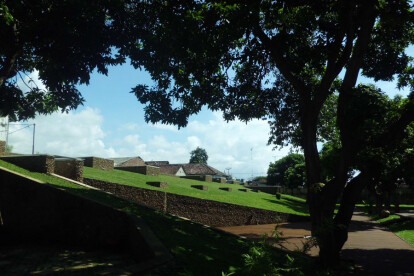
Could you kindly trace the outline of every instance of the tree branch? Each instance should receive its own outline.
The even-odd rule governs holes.
[[[268,49],[271,54],[271,56],[275,62],[277,67],[284,77],[293,85],[294,89],[298,92],[300,96],[306,98],[305,91],[310,91],[306,85],[293,71],[290,64],[289,60],[285,57],[283,57],[282,53],[277,50],[281,48],[281,46],[273,36],[273,38],[269,38],[262,29],[257,18],[257,21],[253,29],[254,35],[259,38],[263,45]],[[309,96],[310,99],[310,93]]]
[[[355,9],[355,1],[345,1],[345,5],[344,10],[341,16],[340,23],[340,31],[336,33],[335,39],[333,44],[328,46],[328,59],[327,68],[319,86],[318,93],[315,98],[315,103],[319,109],[320,109],[329,95],[331,86],[336,77],[337,77],[349,59],[352,52],[353,44],[355,37],[354,24],[352,15]],[[346,36],[346,42],[341,55],[342,41]]]
[[[363,58],[366,52],[371,34],[375,23],[375,19],[377,15],[376,7],[379,1],[375,0],[371,0],[366,5],[368,6],[360,8],[363,10],[361,17],[363,19],[360,30],[358,34],[358,38],[355,45],[352,56],[350,59],[343,82],[343,89],[351,88],[355,86],[361,66],[362,66]]]
[[[15,71],[15,70],[17,59],[20,53],[17,24],[15,23],[14,23],[12,28],[13,40],[13,44],[15,44],[10,47],[14,50],[9,54],[7,55],[5,60],[0,70],[0,88],[4,84],[6,80],[14,76],[18,72],[12,72]]]

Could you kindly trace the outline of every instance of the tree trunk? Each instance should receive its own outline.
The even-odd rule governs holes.
[[[335,237],[332,225],[333,210],[337,199],[335,189],[328,189],[321,181],[321,175],[319,154],[317,148],[316,130],[317,126],[317,115],[320,112],[308,109],[302,115],[301,121],[303,134],[303,146],[306,164],[307,183],[308,189],[307,200],[311,217],[312,229],[312,236],[316,237],[320,250],[319,256],[322,265],[326,267],[331,266],[336,266],[339,262],[339,254],[332,254],[337,252],[335,245]]]
[[[361,172],[358,176],[351,180],[346,186],[344,190],[339,210],[334,220],[334,230],[335,234],[336,250],[339,257],[340,250],[341,250],[348,238],[348,231],[349,225],[351,221],[355,205],[362,191],[367,184],[369,180],[369,174],[366,172]]]

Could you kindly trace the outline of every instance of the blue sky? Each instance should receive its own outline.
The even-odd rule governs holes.
[[[272,150],[272,146],[267,145],[269,130],[267,122],[262,120],[255,120],[246,124],[239,121],[226,123],[219,112],[214,112],[204,109],[199,114],[191,116],[187,127],[179,130],[174,126],[146,124],[144,120],[144,106],[140,104],[134,95],[130,93],[132,87],[138,84],[152,84],[149,74],[144,71],[135,70],[129,65],[110,67],[108,77],[95,73],[91,75],[90,85],[78,86],[85,99],[84,105],[73,111],[63,114],[59,112],[48,116],[40,116],[25,123],[36,123],[35,152],[77,157],[82,156],[118,157],[131,156],[141,156],[145,161],[158,160],[167,160],[171,163],[185,163],[189,161],[190,151],[198,146],[205,148],[209,156],[208,164],[222,171],[230,167],[230,173],[236,177],[246,179],[252,176],[265,175],[269,164],[287,154],[290,149]],[[10,134],[9,141],[15,152],[24,153],[31,153],[33,128],[29,127]],[[393,83],[376,83],[391,96],[398,94],[407,95],[408,91],[397,91]],[[22,126],[11,126],[11,131],[19,130]],[[37,73],[32,73],[34,79]]]

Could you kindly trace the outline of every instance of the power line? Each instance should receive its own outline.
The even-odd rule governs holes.
[[[9,135],[21,130],[22,130],[29,127],[33,125],[33,124],[29,125],[28,125],[24,127],[13,131],[8,133]]]

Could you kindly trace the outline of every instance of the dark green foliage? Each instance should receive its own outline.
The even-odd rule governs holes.
[[[124,9],[123,0],[87,1],[61,1],[53,0],[31,1],[8,1],[0,0],[0,7],[0,84],[0,116],[8,115],[17,120],[32,118],[36,113],[47,114],[59,109],[66,111],[75,108],[83,102],[83,98],[75,85],[89,82],[90,74],[95,70],[103,74],[107,74],[107,66],[121,63],[125,59],[116,53],[116,49],[121,43],[121,37],[115,29],[115,24],[121,24],[122,13]],[[28,73],[38,70],[40,80],[46,88],[39,87],[28,77]]]
[[[146,68],[157,83],[152,87],[138,86],[132,91],[142,103],[146,104],[146,120],[186,126],[190,114],[198,113],[204,105],[213,110],[221,110],[226,120],[238,118],[245,121],[255,118],[267,118],[271,127],[269,143],[279,145],[291,144],[302,148],[305,156],[305,166],[294,167],[286,174],[290,184],[298,182],[301,170],[306,167],[306,181],[308,185],[308,199],[314,230],[324,221],[334,218],[335,204],[342,194],[343,200],[331,232],[327,231],[321,239],[327,241],[321,245],[321,258],[326,265],[337,264],[346,229],[349,223],[355,199],[360,192],[359,187],[370,178],[366,169],[375,168],[375,163],[370,165],[373,155],[364,149],[371,144],[378,149],[385,145],[396,146],[406,135],[405,129],[414,119],[413,95],[395,116],[384,116],[381,93],[371,86],[357,85],[360,72],[374,80],[390,81],[397,76],[400,87],[409,86],[414,88],[412,58],[405,55],[404,50],[414,42],[414,16],[410,1],[260,1],[254,4],[248,1],[221,2],[211,1],[188,1],[184,3],[172,1],[139,2],[130,10],[141,23],[127,36],[134,37],[138,44],[127,44],[124,50],[129,53],[134,66]],[[320,141],[333,143],[322,160],[316,143]],[[351,177],[356,163],[366,165],[360,177]]]
[[[87,83],[90,72],[95,69],[106,74],[106,65],[120,63],[127,56],[135,68],[145,68],[156,83],[151,87],[138,84],[132,91],[141,103],[146,104],[145,121],[175,124],[181,127],[187,125],[189,116],[199,112],[203,106],[222,111],[226,120],[240,119],[245,122],[255,118],[267,118],[271,127],[269,143],[281,146],[288,144],[302,148],[304,152],[309,205],[314,231],[325,221],[335,217],[334,227],[321,238],[321,260],[326,265],[337,264],[354,204],[362,186],[378,172],[375,150],[382,159],[382,149],[390,153],[408,136],[407,127],[414,119],[414,92],[405,100],[394,114],[387,112],[387,102],[378,90],[368,85],[357,85],[360,73],[374,80],[389,81],[397,77],[399,87],[414,87],[414,61],[404,53],[405,49],[414,42],[414,15],[410,1],[332,1],[229,1],[137,1],[133,0],[79,1],[44,0],[34,4],[28,1],[0,2],[0,33],[1,83],[0,112],[23,118],[34,116],[35,110],[48,114],[57,108],[67,109],[75,107],[83,101],[75,86],[78,83]],[[46,95],[35,89],[26,95],[14,85],[17,72],[28,72],[36,68],[49,91]],[[335,143],[328,152],[334,153],[332,167],[324,171],[317,145],[319,141]],[[290,185],[298,180],[303,166],[297,166],[287,173]],[[361,176],[349,178],[356,165],[360,166]],[[334,215],[335,205],[341,194],[343,200],[338,212]]]
[[[276,193],[276,197],[279,201],[282,197],[281,193]]]
[[[198,147],[195,150],[191,151],[190,156],[191,154],[190,158],[189,163],[196,163],[203,164],[207,164],[208,156],[206,150],[202,148]]]
[[[296,188],[303,185],[305,180],[305,160],[303,154],[289,154],[279,160],[269,164],[268,175],[268,183],[272,185],[280,185],[285,186],[291,188]]]

